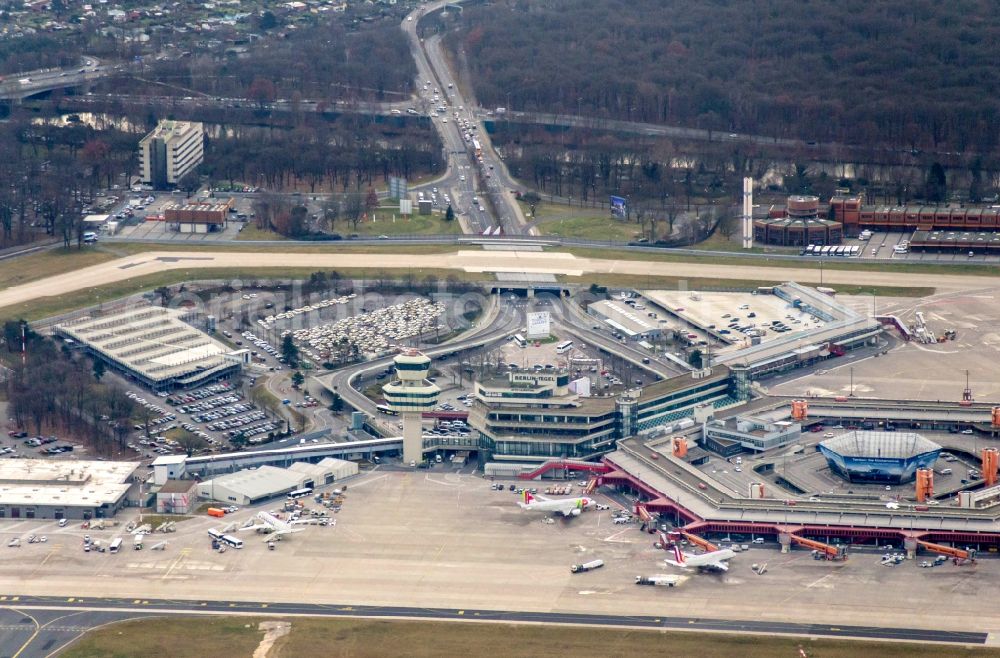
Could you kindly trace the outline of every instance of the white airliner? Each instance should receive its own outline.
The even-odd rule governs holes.
[[[731,549],[722,549],[702,554],[688,554],[683,552],[675,542],[671,547],[675,560],[665,559],[664,562],[670,565],[686,569],[693,568],[728,571],[727,561],[736,555]],[[662,541],[666,541],[665,536]]]
[[[587,496],[561,500],[539,499],[534,497],[529,491],[525,490],[523,497],[523,502],[518,503],[523,510],[532,511],[557,512],[567,516],[578,516],[585,509],[595,507],[595,501]]]
[[[288,534],[302,532],[305,528],[295,528],[292,526],[308,524],[308,520],[284,521],[267,512],[263,511],[257,514],[256,517],[262,523],[241,528],[239,530],[259,530],[269,532],[264,541],[279,539],[283,536]]]

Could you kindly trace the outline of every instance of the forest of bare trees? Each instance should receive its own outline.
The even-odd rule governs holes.
[[[997,48],[1000,43],[1000,15],[989,0],[958,0],[934,4],[909,0],[818,2],[795,0],[760,0],[753,2],[689,2],[681,0],[611,0],[583,3],[566,0],[509,0],[467,7],[447,43],[467,66],[476,95],[482,105],[608,117],[817,141],[990,152],[998,148]]]
[[[62,349],[51,340],[32,334],[29,330],[27,357],[23,364],[19,358],[10,359],[6,388],[9,405],[8,411],[16,426],[37,434],[51,432],[88,442],[101,454],[123,450],[132,431],[133,419],[138,412],[137,406],[119,385],[101,381],[103,370],[82,354]],[[20,322],[7,322],[3,328],[8,352],[20,350]]]

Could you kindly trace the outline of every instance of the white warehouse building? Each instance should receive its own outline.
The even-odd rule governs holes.
[[[266,465],[216,477],[198,484],[198,496],[202,498],[239,505],[250,505],[284,495],[297,489],[319,487],[341,481],[358,473],[358,465],[353,462],[331,458],[325,458],[318,463],[296,462],[286,469]]]

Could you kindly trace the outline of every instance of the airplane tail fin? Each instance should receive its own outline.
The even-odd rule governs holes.
[[[524,504],[529,504],[533,502],[535,497],[531,494],[529,490],[525,489],[523,493],[522,497]]]
[[[683,553],[679,545],[675,543],[672,547],[674,552],[675,558],[677,563],[683,565],[685,561]]]

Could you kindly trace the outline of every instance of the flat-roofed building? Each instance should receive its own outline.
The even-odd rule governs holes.
[[[760,452],[795,442],[801,437],[801,425],[797,422],[786,420],[777,420],[747,415],[722,420],[718,419],[708,421],[704,426],[704,440],[706,447],[721,454],[729,454],[729,447],[734,442],[744,449]]]
[[[193,122],[165,120],[159,122],[156,128],[139,141],[141,179],[145,183],[150,184],[159,189],[174,185],[201,163],[204,157],[204,132],[202,122]]]
[[[19,459],[0,461],[0,519],[84,519],[113,517],[121,508],[129,504],[130,494],[139,491],[135,472],[141,463],[111,461]]]
[[[566,370],[543,371],[516,371],[508,374],[485,377],[475,383],[475,398],[469,414],[469,424],[480,436],[481,460],[532,462],[553,458],[585,459],[595,457],[614,449],[616,440],[658,428],[666,428],[676,421],[691,417],[696,406],[707,404],[717,408],[736,403],[740,389],[729,368],[721,367],[710,372],[704,371],[663,380],[616,396],[583,398],[570,390],[570,375]]]
[[[163,219],[172,228],[182,233],[206,233],[224,230],[226,226],[230,210],[233,206],[235,200],[231,199],[224,202],[212,201],[201,201],[169,204],[163,207]]]
[[[183,321],[184,313],[177,310],[147,305],[98,317],[89,316],[61,323],[53,327],[57,333],[78,342],[112,368],[129,378],[157,391],[198,386],[213,380],[231,376],[240,371],[246,355],[234,351]]]
[[[193,480],[168,480],[156,493],[156,514],[187,514],[196,508],[197,494],[197,483]]]

